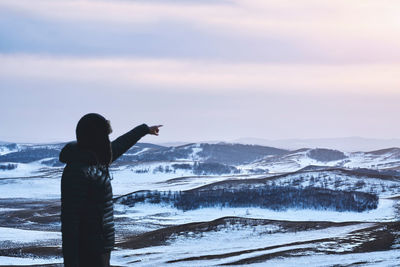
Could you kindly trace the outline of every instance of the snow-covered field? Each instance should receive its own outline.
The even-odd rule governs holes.
[[[30,258],[17,257],[1,256],[0,257],[0,264],[3,266],[7,266],[14,265],[19,266],[17,265],[24,266],[32,266],[49,265],[53,264],[62,263],[63,262],[62,258],[58,257],[37,258],[30,257]]]
[[[114,196],[119,196],[141,190],[180,191],[195,189],[210,190],[222,188],[247,187],[254,188],[270,185],[298,187],[315,187],[333,190],[354,191],[376,194],[380,197],[377,209],[361,212],[341,212],[333,210],[292,209],[277,211],[254,207],[212,207],[183,211],[165,204],[143,203],[130,207],[119,202],[115,204],[116,238],[116,250],[112,252],[111,264],[119,266],[211,266],[228,264],[258,266],[345,266],[355,264],[359,266],[397,266],[400,261],[400,234],[399,211],[400,181],[397,176],[364,174],[356,168],[369,168],[375,170],[395,169],[400,166],[396,149],[371,153],[357,152],[346,152],[344,159],[322,162],[309,157],[310,149],[277,156],[271,156],[246,164],[237,164],[238,173],[199,175],[188,169],[173,168],[173,164],[186,164],[190,166],[203,159],[201,145],[186,146],[189,156],[171,161],[134,162],[130,164],[116,164],[111,170]],[[47,265],[62,263],[59,214],[60,182],[62,167],[45,165],[50,158],[45,158],[27,163],[2,162],[16,164],[16,169],[0,169],[0,266],[11,265]],[[27,145],[0,149],[0,155],[12,154]],[[150,148],[146,147],[129,155],[133,156],[151,152]],[[336,168],[302,169],[311,165]],[[55,145],[42,147],[54,149],[60,147]]]
[[[131,166],[113,167],[110,172],[112,177],[113,192],[115,196],[122,195],[135,191],[144,190],[160,190],[164,191],[173,190],[186,190],[212,183],[224,180],[235,179],[245,179],[269,176],[273,174],[259,175],[251,175],[247,174],[241,175],[208,175],[198,176],[189,171],[179,170],[173,173],[155,172],[154,170],[161,166],[170,166],[170,163],[160,162],[154,162]],[[18,163],[18,168],[14,170],[0,171],[0,194],[1,198],[60,198],[60,179],[62,172],[62,168],[50,168],[43,165],[38,162],[27,164]],[[143,169],[150,170],[146,173],[138,173],[137,171]]]
[[[370,222],[365,224],[337,227],[331,227],[321,230],[304,231],[285,233],[276,225],[256,226],[227,225],[211,232],[199,233],[189,233],[182,236],[172,237],[165,245],[120,252],[116,252],[113,259],[116,263],[126,265],[132,261],[138,260],[137,255],[142,255],[137,265],[144,266],[156,265],[160,266],[164,264],[168,261],[174,261],[186,258],[194,257],[198,257],[202,255],[215,255],[233,253],[239,251],[244,251],[240,255],[204,261],[205,260],[190,261],[190,266],[204,266],[205,261],[207,265],[219,265],[265,254],[266,253],[273,253],[290,249],[315,247],[317,245],[307,241],[312,241],[318,239],[331,239],[340,237],[348,234],[353,231],[363,229],[371,226]],[[168,264],[174,266],[187,266],[188,262],[185,261]],[[129,253],[136,256],[129,257]],[[305,244],[295,244],[301,242]],[[250,249],[254,251],[247,251]]]

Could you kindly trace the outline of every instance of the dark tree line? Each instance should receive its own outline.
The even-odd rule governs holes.
[[[12,164],[11,163],[4,165],[0,165],[0,170],[11,170],[16,169],[18,165],[16,164]]]
[[[159,203],[168,204],[182,210],[191,210],[208,207],[258,207],[280,211],[292,208],[325,210],[348,211],[352,211],[361,212],[367,210],[376,209],[378,204],[378,197],[374,194],[351,191],[337,191],[328,189],[308,187],[304,188],[276,186],[265,186],[261,188],[224,189],[199,191],[201,190],[170,192],[150,191],[134,193],[123,198],[120,203],[127,205],[133,206],[137,203]]]
[[[337,150],[325,149],[312,149],[307,153],[310,158],[323,162],[326,162],[340,160],[347,158],[347,156],[342,152]]]
[[[153,170],[153,173],[169,173],[174,172],[177,170],[190,170],[196,175],[214,175],[233,174],[237,174],[241,171],[235,167],[219,163],[213,162],[195,162],[193,165],[185,163],[177,164],[172,164],[170,168],[170,166],[166,166],[164,167],[161,165],[157,167]],[[135,171],[142,174],[142,171]],[[148,172],[148,170],[143,172],[144,173]]]
[[[237,174],[241,171],[232,166],[214,162],[203,162],[205,163],[199,162],[195,162],[193,166],[193,173],[197,175],[208,175],[210,174],[217,175],[235,173]]]

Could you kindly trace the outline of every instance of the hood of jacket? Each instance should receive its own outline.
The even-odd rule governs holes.
[[[93,152],[90,151],[85,149],[81,149],[78,145],[77,142],[71,142],[67,144],[66,144],[61,151],[59,157],[59,161],[63,163],[69,164],[70,163],[82,163],[91,165],[93,164],[97,164],[97,161],[95,156]]]

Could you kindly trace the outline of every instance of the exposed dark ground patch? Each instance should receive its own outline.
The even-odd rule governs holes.
[[[60,231],[60,200],[43,200],[21,199],[0,199],[0,208],[16,209],[12,210],[0,211],[0,225],[3,227],[9,227],[21,229],[34,230]]]
[[[281,230],[278,232],[291,232],[313,230],[323,229],[328,227],[339,226],[344,226],[358,224],[357,222],[345,222],[341,223],[325,222],[302,222],[282,221],[278,221],[262,219],[254,219],[234,217],[224,217],[212,221],[202,222],[197,222],[168,227],[149,232],[136,236],[128,238],[124,241],[118,244],[119,247],[126,248],[135,249],[153,246],[162,245],[173,236],[184,235],[189,232],[197,233],[201,233],[215,231],[222,227],[226,227],[227,225],[256,226],[263,225],[268,226],[272,225],[279,226]]]
[[[207,266],[207,260],[218,259],[228,259],[235,256],[248,254],[254,252],[266,252],[262,254],[227,263],[226,265],[238,265],[265,262],[269,260],[284,257],[296,257],[315,254],[338,255],[354,253],[365,253],[377,251],[386,251],[400,246],[400,222],[375,222],[370,227],[355,231],[347,235],[336,238],[327,238],[281,244],[277,245],[210,255],[208,254],[171,260],[167,263],[182,262],[187,262],[189,266],[191,261],[203,261]],[[179,236],[185,236],[189,233],[201,234],[207,232],[211,232],[234,226],[242,227],[263,226],[276,226],[275,233],[285,233],[324,229],[331,227],[340,227],[360,224],[360,222],[340,222],[342,223],[308,221],[300,222],[242,218],[236,217],[224,217],[211,221],[197,222],[167,227],[144,233],[126,230],[131,225],[137,223],[131,218],[116,218],[117,241],[116,247],[120,249],[136,249],[154,246],[167,245]],[[59,219],[60,211],[60,201],[54,200],[0,199],[0,208],[17,209],[0,211],[0,226],[30,230],[60,231]],[[58,244],[50,244],[42,243],[37,245],[29,244],[7,246],[4,242],[0,244],[0,256],[9,256],[27,258],[39,257],[37,258],[61,257],[60,239]],[[48,264],[46,265],[32,265],[35,266],[63,266],[59,264]],[[280,249],[272,253],[271,249]],[[127,255],[128,258],[136,255]],[[365,264],[360,261],[360,265]]]
[[[316,254],[339,255],[355,253],[365,253],[369,252],[390,250],[393,245],[399,245],[399,238],[400,222],[395,222],[393,223],[378,223],[371,227],[355,231],[343,237],[317,240],[313,240],[308,242],[298,242],[285,244],[286,247],[307,244],[312,244],[312,247],[302,248],[297,248],[284,250],[279,252],[267,253],[261,255],[227,263],[221,265],[239,265],[265,262],[272,259],[304,256],[312,254]]]
[[[0,256],[20,257],[24,258],[37,257],[43,258],[54,257],[61,257],[62,255],[61,247],[55,247],[39,246],[35,245],[37,246],[32,246],[16,248],[10,248],[0,249]]]

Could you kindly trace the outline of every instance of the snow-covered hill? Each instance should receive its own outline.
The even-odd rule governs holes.
[[[167,147],[143,143],[138,143],[119,159],[115,163],[114,167],[130,167],[135,173],[180,173],[184,172],[189,175],[205,175],[238,173],[245,174],[283,173],[296,171],[310,166],[338,167],[351,169],[358,168],[365,168],[384,171],[393,171],[400,170],[400,148],[394,148],[385,149],[369,152],[342,152],[337,150],[323,149],[303,149],[291,151],[261,146],[224,143],[210,144],[204,143],[190,144],[174,147]],[[20,175],[35,176],[39,170],[49,169],[64,166],[58,160],[58,154],[65,143],[55,144],[0,144],[0,177],[14,177]]]
[[[202,143],[169,147],[143,143],[138,143],[111,166],[112,182],[115,199],[116,251],[112,252],[111,264],[121,266],[205,266],[226,264],[260,266],[296,266],[301,265],[320,266],[344,264],[348,266],[362,262],[369,266],[379,261],[382,266],[395,266],[399,258],[400,234],[400,176],[398,172],[400,165],[400,148],[391,148],[368,152],[345,152],[329,149],[303,149],[291,151],[261,146],[221,143]],[[64,165],[58,161],[58,155],[64,144],[18,144],[2,143],[0,150],[0,265],[12,265],[53,264],[62,262],[61,256],[60,223],[60,178]]]
[[[242,166],[243,168],[258,169],[256,168],[267,169],[271,172],[277,173],[295,171],[310,166],[318,166],[341,167],[354,169],[355,168],[365,168],[379,170],[393,171],[400,170],[400,148],[390,148],[369,152],[343,152],[335,150],[323,149],[302,149],[294,151],[281,155],[268,156],[260,160],[246,166]]]

